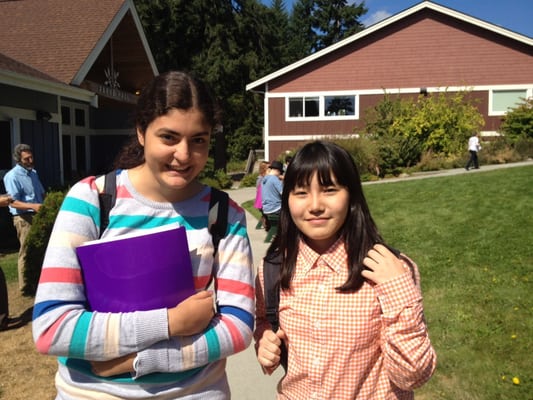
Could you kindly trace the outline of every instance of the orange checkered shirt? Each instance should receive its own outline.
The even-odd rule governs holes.
[[[322,399],[326,400],[339,399],[414,399],[413,389],[422,385],[431,377],[436,366],[436,355],[430,342],[424,318],[418,270],[414,262],[412,271],[407,268],[404,274],[379,285],[367,282],[356,292],[343,293],[334,289],[345,283],[348,275],[347,256],[342,240],[338,240],[325,254],[318,255],[302,241],[290,292],[282,291],[280,295],[280,326],[287,335],[289,352],[287,373],[278,386],[278,399]],[[261,265],[257,279],[257,327],[254,335],[257,342],[270,324],[266,321],[263,291],[263,274]]]

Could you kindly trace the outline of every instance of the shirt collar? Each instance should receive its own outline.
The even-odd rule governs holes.
[[[323,263],[338,274],[340,273],[347,262],[347,255],[345,249],[343,238],[341,237],[335,241],[325,253],[319,254],[312,249],[303,239],[300,240],[299,247],[299,251],[303,268],[303,273],[306,274],[319,263]]]

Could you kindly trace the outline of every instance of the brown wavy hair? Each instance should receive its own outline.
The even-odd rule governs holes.
[[[137,140],[137,130],[144,135],[150,123],[159,117],[166,114],[172,109],[189,110],[194,108],[200,111],[213,131],[221,125],[221,111],[218,103],[210,88],[201,80],[187,73],[179,71],[170,71],[157,76],[142,91],[138,100],[134,116],[134,121],[136,130],[125,146],[121,150],[114,162],[114,168],[132,168],[144,163],[144,149]]]

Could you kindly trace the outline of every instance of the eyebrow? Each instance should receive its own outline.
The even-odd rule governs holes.
[[[165,128],[161,128],[157,130],[156,133],[165,133],[172,134],[180,136],[184,136],[182,133],[171,129]],[[205,136],[209,136],[211,132],[207,131],[202,131],[193,134],[192,137]]]

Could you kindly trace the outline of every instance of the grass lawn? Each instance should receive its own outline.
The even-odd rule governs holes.
[[[417,391],[416,397],[425,400],[533,400],[533,345],[533,302],[532,298],[533,266],[533,167],[528,166],[453,176],[364,186],[364,191],[374,218],[387,242],[409,255],[420,267],[425,310],[431,338],[438,355],[438,366],[435,374],[425,386]],[[251,201],[243,204],[249,212],[254,212]]]
[[[533,400],[533,364],[532,360],[533,314],[532,288],[533,242],[533,167],[518,167],[482,173],[394,183],[364,186],[364,190],[374,217],[386,240],[413,258],[421,270],[425,310],[431,338],[438,355],[438,367],[433,379],[418,392],[428,399],[490,399]]]

